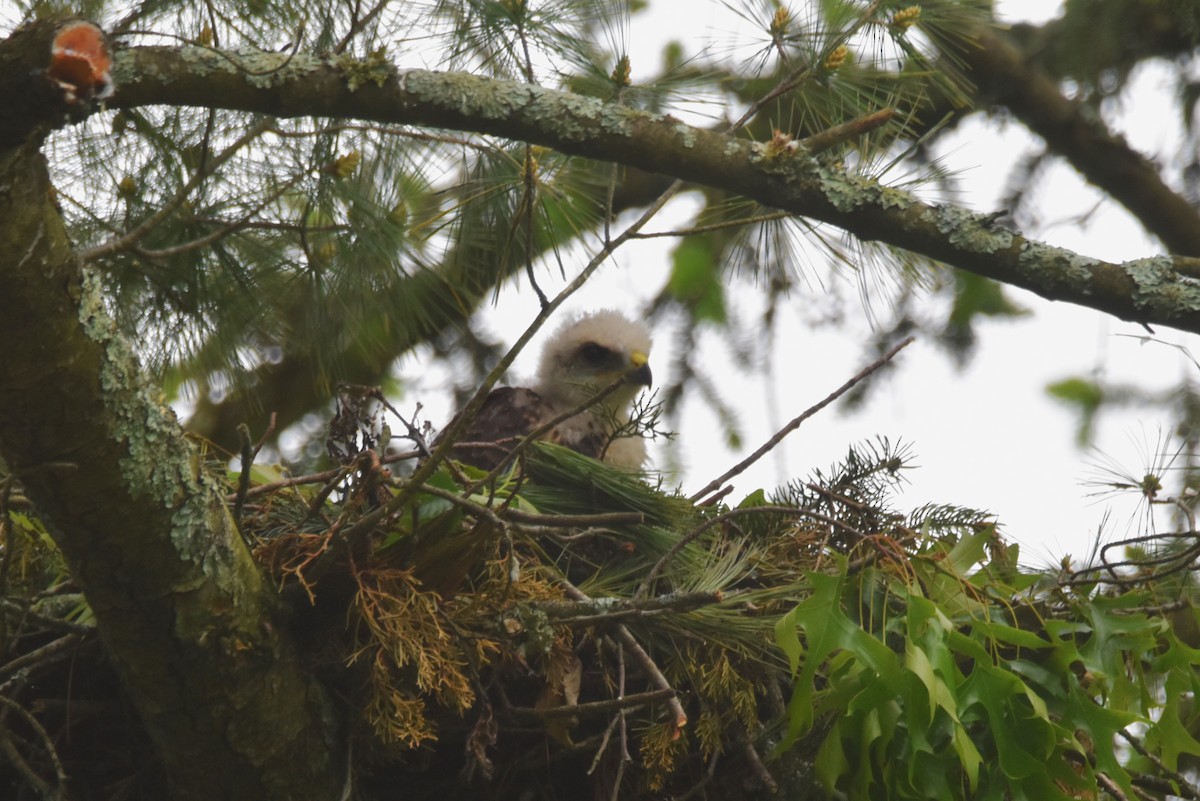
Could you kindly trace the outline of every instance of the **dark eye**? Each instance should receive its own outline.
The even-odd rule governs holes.
[[[601,365],[609,358],[611,351],[595,343],[590,342],[584,344],[579,351],[580,356],[583,361],[591,365]]]

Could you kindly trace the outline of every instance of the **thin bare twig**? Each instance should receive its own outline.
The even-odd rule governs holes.
[[[1119,801],[1129,801],[1129,799],[1116,783],[1105,774],[1101,772],[1095,772],[1098,784],[1109,794]]]
[[[253,206],[237,220],[226,221],[223,227],[195,239],[168,247],[157,249],[147,249],[134,245],[133,250],[139,257],[149,260],[165,260],[187,252],[206,248],[216,242],[249,226],[254,217],[294,187],[303,178],[307,177],[304,172],[294,176]]]
[[[751,216],[711,224],[671,230],[637,234],[634,238],[639,239],[646,239],[668,237],[680,237],[713,232],[733,227],[738,227],[765,222],[769,222],[793,218],[794,214],[787,212],[775,212],[771,213]]]
[[[1173,781],[1176,785],[1172,792],[1183,797],[1197,801],[1200,797],[1200,790],[1184,775],[1168,768],[1158,756],[1146,749],[1141,739],[1125,730],[1121,730],[1116,733],[1127,741],[1138,753],[1153,763],[1161,773]]]
[[[631,760],[628,750],[627,725],[626,709],[620,709],[617,717],[621,751],[617,766],[617,770],[612,782],[610,794],[610,801],[618,801],[623,780],[627,767]],[[623,694],[625,674],[624,661],[624,649],[620,648],[618,652],[620,687],[619,692]]]
[[[645,515],[640,512],[620,512],[568,515],[546,515],[527,512],[511,508],[504,510],[504,517],[514,523],[551,528],[604,527],[635,525],[645,522]]]
[[[186,202],[192,191],[197,187],[225,162],[229,160],[255,139],[262,135],[270,126],[269,118],[265,118],[255,123],[240,137],[208,162],[205,169],[196,171],[193,175],[175,195],[156,212],[126,233],[97,246],[79,251],[79,258],[86,262],[131,248],[156,226],[165,220]]]
[[[520,206],[521,211],[515,224],[523,223],[525,267],[526,276],[539,301],[540,306],[544,308],[548,303],[547,297],[537,281],[533,263],[534,241],[535,230],[534,226],[537,192],[537,182],[535,174],[536,162],[532,154],[532,146],[526,143],[524,150],[523,172],[524,190]],[[523,36],[521,43],[525,44]]]
[[[620,710],[619,715],[619,722],[621,753],[621,763],[628,763],[632,761],[628,748],[627,723],[626,710]],[[618,691],[620,697],[624,697],[626,686],[626,680],[627,674],[624,653],[624,649],[619,647],[618,652]]]
[[[717,489],[729,479],[741,473],[773,449],[789,434],[796,429],[806,420],[832,403],[886,364],[902,350],[914,341],[914,336],[906,338],[858,373],[821,401],[803,412],[788,423],[751,455],[688,498],[693,502],[698,502]]]
[[[752,770],[759,782],[773,795],[778,793],[779,786],[763,762],[754,744],[748,734],[741,726],[737,726],[734,733],[735,739],[741,749],[743,755],[750,764]]]
[[[333,54],[338,55],[342,54],[347,48],[354,38],[375,18],[379,15],[391,0],[380,0],[368,13],[359,18],[354,19],[349,29],[345,35],[332,50]]]
[[[34,716],[10,698],[0,695],[0,703],[8,710],[15,710],[36,733],[41,740],[54,770],[57,787],[53,789],[31,771],[26,778],[37,778],[37,783],[44,798],[56,801],[66,798],[66,789],[69,780],[54,746],[54,742],[45,729]],[[15,751],[15,747],[4,730],[1,743],[8,757],[19,756]],[[11,747],[13,753],[8,753]]]
[[[1106,543],[1100,551],[1100,560],[1098,564],[1084,566],[1073,572],[1064,583],[1069,586],[1099,582],[1121,587],[1141,585],[1148,581],[1161,579],[1176,573],[1196,570],[1195,557],[1200,554],[1200,533],[1191,530],[1180,532],[1158,533]],[[1114,549],[1126,549],[1130,546],[1166,542],[1173,540],[1192,541],[1191,545],[1180,551],[1166,552],[1162,556],[1114,561],[1109,561],[1107,554]],[[1138,568],[1136,573],[1123,575],[1117,571],[1127,567]],[[1109,573],[1107,578],[1099,576],[1089,577],[1093,573]],[[1157,566],[1166,566],[1152,572],[1147,569]]]
[[[881,127],[892,119],[895,113],[893,109],[885,108],[840,124],[832,126],[797,142],[811,154],[816,154],[836,146],[846,141]]]
[[[411,421],[399,413],[382,395],[382,391],[379,391],[379,400],[403,423],[406,429],[408,438],[416,445],[420,457],[427,457],[431,454],[424,436],[416,424],[422,405],[418,403],[414,411]]]
[[[49,629],[67,633],[82,634],[92,634],[95,630],[94,625],[87,625],[49,616],[33,611],[29,606],[7,598],[0,598],[0,612],[6,616],[32,622]]]
[[[13,659],[0,667],[0,680],[5,680],[25,669],[34,666],[46,666],[67,657],[72,649],[82,641],[83,635],[76,633],[71,633]],[[0,685],[0,693],[5,689],[5,685]]]
[[[247,493],[247,499],[260,495],[291,487],[309,484],[324,484],[336,479],[340,481],[346,474],[345,468],[336,468],[320,472],[292,477],[263,484],[250,488]],[[405,461],[416,458],[421,455],[419,451],[405,451],[380,458],[380,463],[386,465],[401,461]],[[236,494],[230,494],[225,497],[227,502],[231,502],[236,498]]]
[[[627,710],[675,697],[675,691],[670,689],[664,690],[660,689],[599,701],[541,709],[522,707],[511,707],[506,711],[515,717],[527,720],[543,720],[567,717],[594,715]]]
[[[420,487],[418,491],[447,501],[463,510],[465,514],[474,518],[487,520],[502,529],[507,528],[508,523],[491,507],[477,503],[455,492],[426,484]],[[396,479],[395,483],[404,486],[410,482],[402,479]]]
[[[598,747],[587,772],[588,776],[592,776],[599,765],[606,750],[612,734],[621,718],[619,713],[612,717],[608,725],[602,735]]]
[[[244,423],[237,425],[237,431],[241,444],[240,452],[241,468],[237,492],[235,497],[233,514],[235,521],[240,531],[244,506],[249,492],[253,462],[269,437],[275,429],[277,418],[277,414],[272,411],[268,425],[257,443],[251,443],[249,427]]]

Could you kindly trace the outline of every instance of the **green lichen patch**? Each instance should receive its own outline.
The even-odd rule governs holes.
[[[362,60],[343,55],[336,60],[335,65],[352,92],[369,83],[373,83],[381,88],[395,73],[395,68],[388,58],[384,47],[380,47],[369,54],[366,58]]]
[[[1081,291],[1085,294],[1091,294],[1095,270],[1103,262],[1059,248],[1036,242],[1024,241],[1021,246],[1017,262],[1020,272],[1035,278],[1050,290],[1055,291],[1066,290]]]
[[[876,179],[861,175],[850,174],[838,169],[827,167],[819,167],[816,171],[820,190],[826,199],[839,211],[848,212],[860,207],[869,206],[878,208],[902,210],[910,206],[914,201],[907,193],[880,184]]]
[[[947,205],[931,206],[923,215],[925,221],[934,225],[956,247],[968,252],[992,254],[1010,248],[1015,240],[1013,233],[1003,228],[998,227],[987,218],[957,206]]]
[[[511,117],[519,110],[530,104],[533,98],[533,87],[512,82],[488,81],[466,73],[440,73],[421,70],[411,70],[403,73],[400,78],[403,90],[411,94],[417,102],[441,107],[466,116],[487,119],[503,119]]]
[[[1133,280],[1135,287],[1132,297],[1136,307],[1159,314],[1180,315],[1193,315],[1200,311],[1200,280],[1179,272],[1170,257],[1163,256],[1127,262],[1121,265],[1122,270]]]
[[[87,336],[104,349],[99,381],[109,421],[110,436],[123,450],[119,463],[125,485],[134,499],[146,500],[172,512],[172,536],[179,555],[201,566],[206,574],[216,567],[212,560],[215,543],[212,533],[213,514],[226,514],[215,484],[204,478],[195,454],[182,435],[177,419],[160,392],[146,382],[130,346],[119,334],[105,308],[102,284],[90,271],[85,271],[81,290],[79,318]]]

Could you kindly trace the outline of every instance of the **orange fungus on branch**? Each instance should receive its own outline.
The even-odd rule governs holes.
[[[56,34],[51,47],[51,60],[47,72],[63,89],[68,103],[105,98],[112,94],[114,88],[111,73],[112,60],[103,32],[94,24],[84,21],[74,21],[67,24]]]

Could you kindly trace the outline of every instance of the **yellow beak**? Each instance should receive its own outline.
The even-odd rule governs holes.
[[[634,369],[627,376],[626,381],[633,384],[649,387],[652,386],[653,376],[650,368],[648,364],[648,355],[639,351],[634,351],[630,356],[630,360],[631,364]]]

